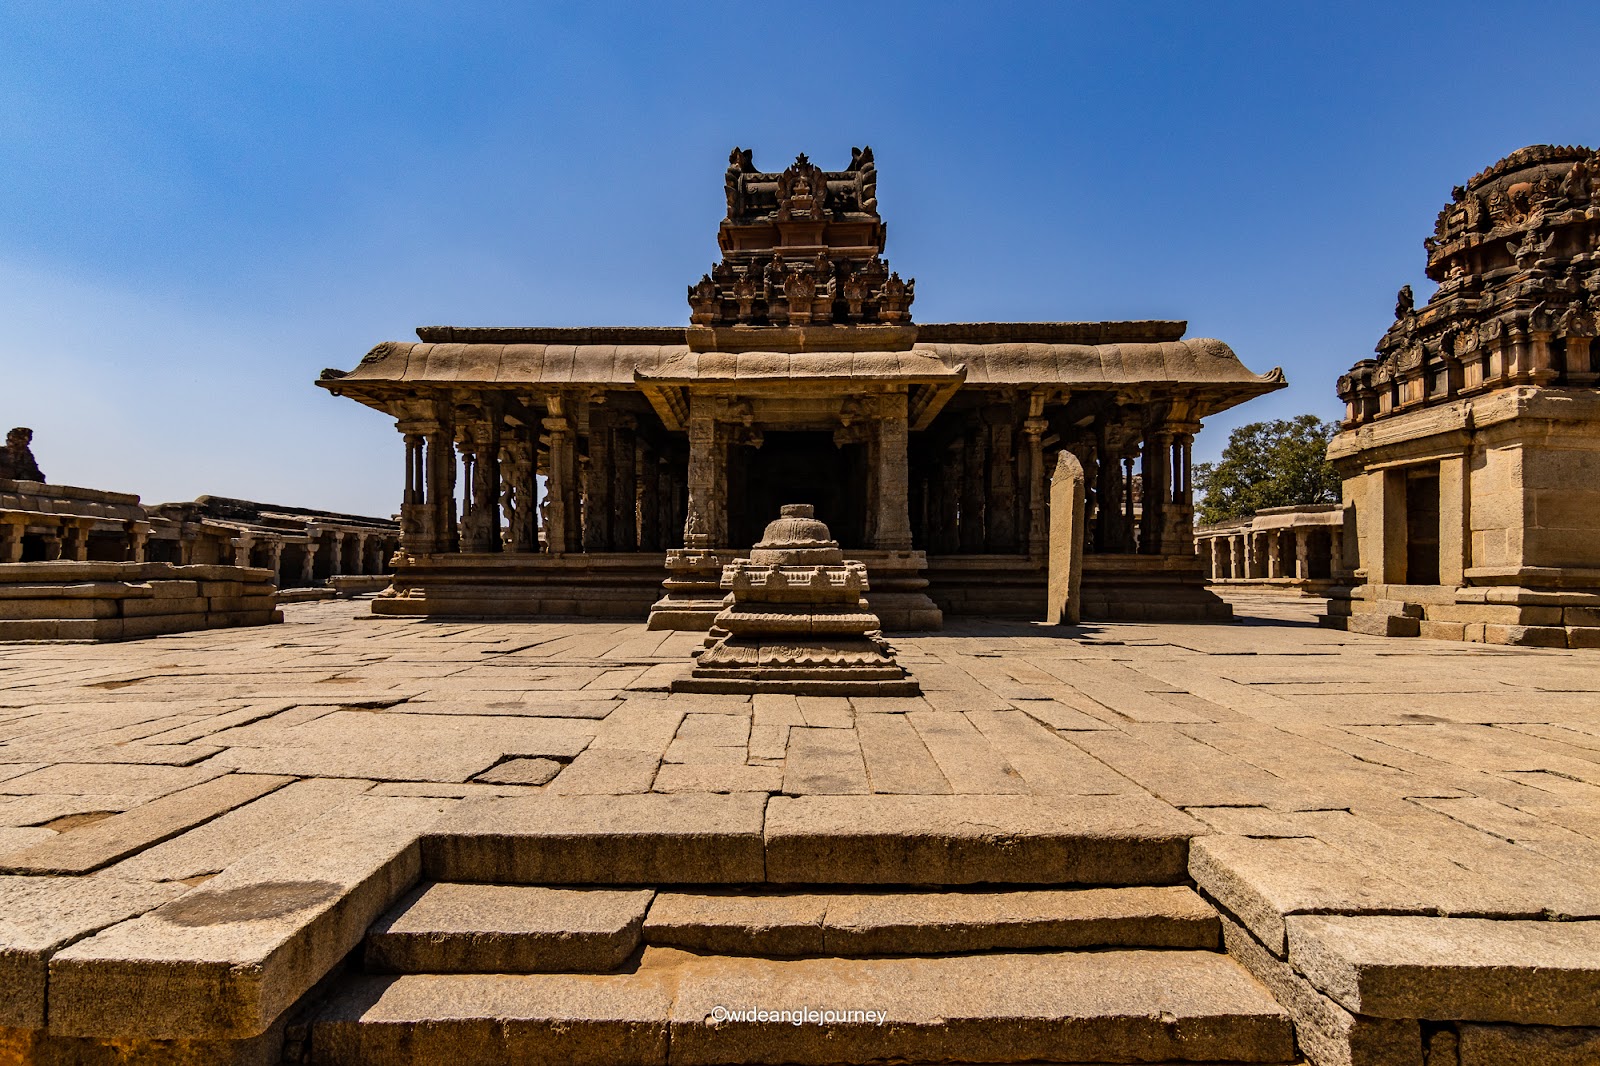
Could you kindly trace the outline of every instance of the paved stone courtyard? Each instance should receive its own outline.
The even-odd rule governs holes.
[[[921,698],[667,695],[669,679],[681,673],[699,634],[646,632],[639,624],[432,623],[366,615],[366,604],[351,600],[288,605],[286,625],[183,635],[113,645],[0,645],[0,850],[10,864],[81,852],[87,868],[140,851],[114,871],[159,879],[198,878],[351,795],[448,797],[521,794],[533,790],[600,795],[654,792],[777,792],[790,794],[1150,795],[1191,813],[1238,848],[1252,849],[1283,879],[1303,872],[1308,903],[1337,907],[1340,876],[1376,864],[1397,908],[1446,913],[1586,913],[1600,903],[1600,663],[1589,653],[1406,642],[1317,630],[1313,605],[1319,601],[1259,595],[1233,597],[1243,625],[1090,624],[1070,632],[1017,623],[957,623],[933,635],[895,638],[902,659],[923,684]],[[181,837],[164,821],[145,830],[136,813],[156,800],[225,776],[288,776],[304,802],[279,801],[258,835],[209,824],[206,845]],[[208,818],[254,796],[214,791]],[[95,836],[102,861],[91,863],[75,838]],[[1297,846],[1246,842],[1297,838]]]
[[[39,1027],[49,962],[50,1025],[92,1034],[161,1013],[139,1002],[119,1024],[115,977],[74,976],[73,962],[267,953],[301,937],[351,943],[403,886],[371,885],[371,873],[443,816],[464,831],[483,798],[558,794],[626,809],[640,793],[718,793],[760,829],[760,793],[830,798],[829,817],[870,819],[911,797],[979,831],[1061,809],[1079,822],[1191,825],[1187,873],[1223,909],[1229,949],[1263,980],[1286,949],[1310,915],[1406,915],[1509,919],[1600,918],[1600,663],[1594,653],[1377,638],[1316,628],[1317,600],[1235,594],[1239,625],[1092,624],[1065,630],[1019,623],[957,622],[938,634],[893,638],[925,694],[910,699],[667,694],[701,635],[649,632],[639,623],[443,623],[369,616],[364,601],[288,605],[285,625],[154,638],[120,645],[0,645],[0,866],[9,903],[0,925],[23,997],[1,1012],[0,1026]],[[209,912],[188,931],[134,917],[202,886],[224,901],[236,882],[376,893],[336,937],[305,923],[278,929],[252,910],[224,943]],[[1591,986],[1578,1005],[1514,1020],[1593,1026],[1596,1012]],[[1294,1000],[1299,978],[1271,990],[1307,1026]],[[1591,982],[1599,943],[1570,961]],[[1475,941],[1496,933],[1455,921],[1449,934]],[[182,998],[166,1030],[176,1036],[194,1004]],[[1494,928],[1519,937],[1536,923],[1498,923]],[[793,880],[829,880],[815,864]],[[261,1004],[263,1025],[288,1003]]]

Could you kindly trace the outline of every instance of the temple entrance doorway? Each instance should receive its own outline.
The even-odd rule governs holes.
[[[1438,464],[1406,471],[1405,496],[1406,520],[1406,584],[1426,585],[1438,584],[1440,579],[1440,489]]]
[[[767,431],[760,447],[734,446],[729,453],[728,519],[731,543],[741,548],[754,544],[784,504],[812,504],[816,509],[816,517],[826,524],[844,548],[865,548],[866,476],[864,447],[855,444],[835,445],[832,432]]]

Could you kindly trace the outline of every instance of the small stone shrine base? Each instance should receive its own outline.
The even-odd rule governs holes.
[[[674,679],[673,692],[728,693],[778,692],[799,695],[916,696],[922,690],[895,660],[893,649],[881,636],[881,622],[863,597],[868,589],[868,568],[859,561],[848,561],[810,505],[785,505],[746,559],[735,559],[723,568],[719,587],[728,593],[689,678]]]
[[[216,565],[116,562],[32,562],[0,565],[0,641],[111,641],[190,631],[281,622],[270,569]]]

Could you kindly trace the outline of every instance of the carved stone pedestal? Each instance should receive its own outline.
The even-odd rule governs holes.
[[[651,606],[647,626],[651,630],[707,631],[724,605],[725,594],[721,586],[723,568],[738,557],[735,552],[704,549],[679,549],[666,552],[666,565],[669,575],[662,583],[663,596]]]
[[[713,642],[700,653],[690,677],[673,681],[673,692],[779,692],[810,695],[917,695],[921,688],[898,663],[863,595],[867,588],[867,569],[861,562],[847,561],[810,505],[786,505],[747,558],[735,560],[724,568],[721,587],[730,594],[712,629]]]

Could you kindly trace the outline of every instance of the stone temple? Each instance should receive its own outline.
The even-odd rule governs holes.
[[[1600,415],[1600,354],[1592,350],[1600,307],[1600,154],[1590,148],[1536,145],[1514,152],[1455,189],[1426,242],[1428,276],[1440,286],[1420,309],[1408,285],[1399,292],[1394,322],[1377,345],[1377,358],[1360,360],[1337,384],[1348,413],[1328,453],[1343,479],[1350,532],[1342,541],[1357,557],[1352,582],[1332,589],[1327,625],[1373,633],[1552,647],[1600,647]]]
[[[405,443],[402,543],[392,588],[373,605],[379,614],[531,617],[574,615],[649,618],[653,629],[706,629],[721,606],[721,568],[747,551],[784,504],[811,504],[850,558],[868,567],[871,607],[889,630],[938,629],[945,613],[1038,618],[1043,610],[1048,550],[1047,475],[1064,449],[1086,470],[1082,612],[1084,619],[1226,619],[1229,607],[1207,589],[1193,545],[1190,445],[1204,418],[1284,385],[1281,371],[1255,375],[1219,340],[1185,339],[1182,321],[915,324],[915,282],[888,267],[872,150],[855,149],[845,169],[825,172],[802,154],[782,173],[756,170],[749,151],[734,149],[725,174],[727,212],[717,231],[721,259],[688,290],[690,325],[653,328],[419,328],[417,340],[379,343],[352,371],[326,370],[317,384],[393,416]]]

